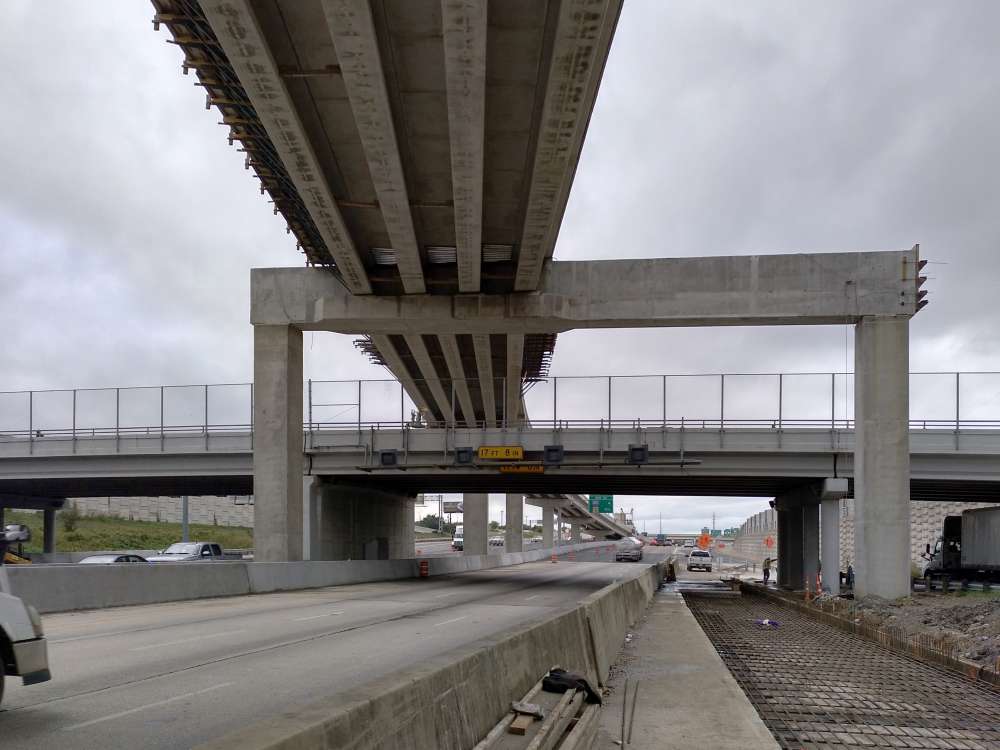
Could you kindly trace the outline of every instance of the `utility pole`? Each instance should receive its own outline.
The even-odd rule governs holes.
[[[659,534],[662,534],[662,510],[659,514]]]
[[[182,542],[189,542],[189,497],[185,495],[182,498]]]

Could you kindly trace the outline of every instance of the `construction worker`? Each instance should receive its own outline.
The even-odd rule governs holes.
[[[762,563],[763,579],[765,586],[769,581],[771,569],[772,564],[776,562],[776,558],[772,560],[769,556],[764,559]]]

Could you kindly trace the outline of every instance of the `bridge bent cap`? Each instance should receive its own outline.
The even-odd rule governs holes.
[[[328,274],[309,268],[253,269],[251,281],[251,322],[255,325],[290,325],[307,330],[323,330],[351,334],[411,334],[554,333],[580,328],[628,328],[739,325],[805,325],[854,323],[864,317],[911,317],[921,306],[918,246],[906,251],[891,251],[551,262],[539,292],[499,295],[353,296]]]

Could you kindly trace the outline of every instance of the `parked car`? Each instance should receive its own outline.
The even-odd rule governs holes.
[[[220,544],[208,542],[180,542],[171,545],[161,553],[147,558],[147,562],[176,562],[199,561],[211,561],[225,559]]]
[[[695,546],[695,541],[692,539],[686,539],[683,544],[683,548],[694,548]]]
[[[506,539],[502,536],[490,536],[488,542],[488,546],[496,546],[503,547]]]
[[[688,554],[686,570],[691,571],[696,568],[704,570],[708,572],[712,572],[712,556],[707,550],[695,549]]]
[[[30,531],[26,526],[15,524],[0,528],[0,656],[0,700],[2,700],[5,675],[20,676],[24,685],[32,685],[50,680],[51,676],[47,656],[47,642],[44,636],[41,619],[36,609],[11,593],[6,570],[2,567],[8,545],[15,543],[22,543],[30,540]]]
[[[657,534],[655,538],[656,544],[660,546],[672,546],[672,541],[663,534]]]
[[[99,555],[92,555],[78,561],[79,564],[103,564],[126,563],[148,563],[147,559],[135,554],[101,554]]]
[[[460,551],[464,550],[464,527],[461,525],[457,525],[455,529],[452,542],[452,548],[455,550]]]

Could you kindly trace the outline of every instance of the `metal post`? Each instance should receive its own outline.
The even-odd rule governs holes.
[[[72,395],[72,438],[75,451],[76,429],[76,412],[77,390],[73,388]]]
[[[33,449],[34,434],[33,419],[33,391],[29,391],[29,428],[28,432],[29,440],[29,452]]]
[[[400,389],[400,415],[401,429],[404,429],[405,423],[405,391],[401,382],[399,383]]]
[[[557,422],[557,388],[558,378],[554,376],[553,381],[553,428],[555,429]]]
[[[357,426],[359,433],[359,443],[360,439],[362,418],[362,382],[359,378],[357,388],[357,397],[358,401],[357,406]]]
[[[609,429],[611,428],[612,412],[612,380],[611,376],[608,376],[608,419]]]
[[[457,423],[457,419],[455,405],[456,395],[455,380],[453,376],[451,379],[451,421],[453,426]]]
[[[960,414],[960,373],[956,372],[955,375],[955,447],[957,451],[959,447]]]
[[[831,430],[835,429],[835,386],[836,372],[831,373]]]
[[[312,440],[313,424],[313,406],[312,383],[311,378],[307,380],[307,388],[308,412],[307,416],[308,420],[308,432],[310,439],[310,444]]]
[[[189,533],[189,497],[186,495],[182,497],[182,542],[190,542]]]
[[[725,374],[720,374],[720,430],[724,428],[724,408],[725,386]]]
[[[116,409],[116,413],[115,430],[116,442],[119,437],[120,429],[120,388],[115,387],[116,403],[115,405]]]
[[[160,386],[159,390],[160,392],[160,427],[161,445],[164,434],[164,386]]]
[[[662,375],[662,421],[664,426],[666,426],[667,420],[667,380],[666,375]]]
[[[208,431],[209,403],[209,388],[208,384],[204,384],[204,417],[203,432],[207,437]]]
[[[502,412],[502,425],[505,430],[507,426],[507,410],[506,408],[508,399],[507,396],[507,379],[505,375],[502,379],[502,388],[501,392],[503,397],[502,400],[503,407]]]
[[[779,372],[778,377],[779,400],[778,405],[778,429],[782,429],[783,409],[783,374]]]

